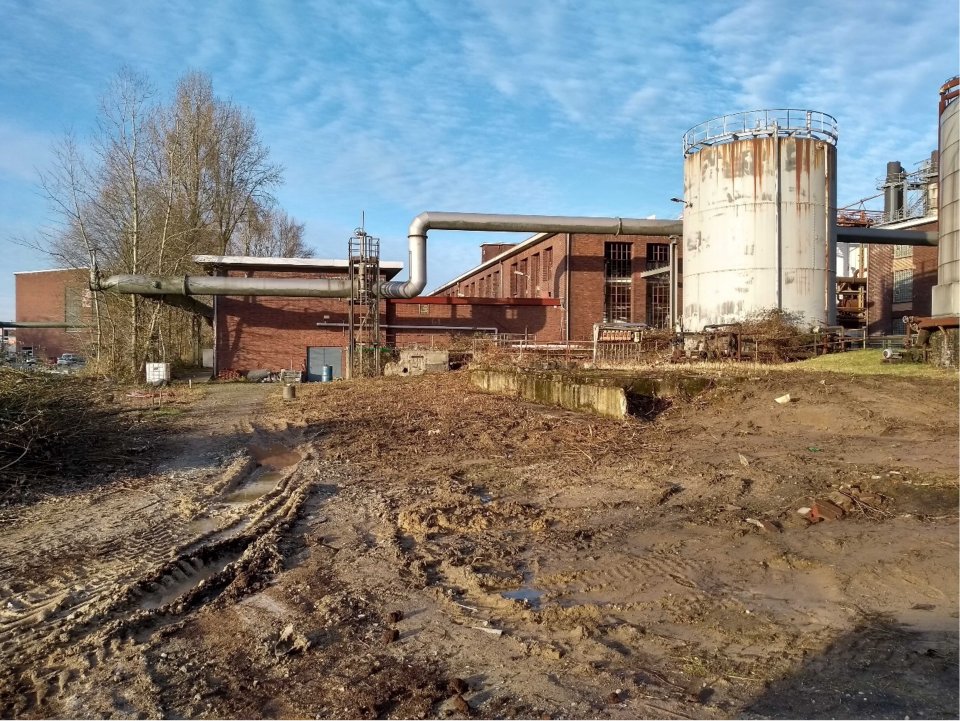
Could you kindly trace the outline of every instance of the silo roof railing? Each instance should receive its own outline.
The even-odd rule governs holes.
[[[704,122],[688,130],[683,137],[683,149],[685,155],[697,152],[703,147],[732,142],[743,138],[768,137],[775,133],[782,137],[801,137],[814,138],[835,145],[838,138],[838,124],[833,116],[819,111],[799,109],[771,109],[747,111],[720,116]]]

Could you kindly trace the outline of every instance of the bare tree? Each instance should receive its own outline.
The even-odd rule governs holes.
[[[96,268],[96,239],[91,236],[86,220],[89,211],[95,204],[89,193],[94,186],[88,169],[78,149],[75,139],[72,134],[67,136],[54,147],[55,162],[49,171],[41,174],[40,185],[58,220],[53,229],[41,231],[40,237],[45,250],[68,267],[80,268],[87,264],[92,271]],[[94,293],[92,300],[95,325],[93,348],[96,360],[99,364],[102,345],[102,317],[99,294]]]
[[[83,158],[72,136],[57,147],[54,168],[41,176],[41,185],[60,221],[54,231],[42,237],[46,252],[76,267],[86,263],[107,273],[168,274],[192,271],[194,253],[223,253],[237,244],[240,228],[260,246],[274,254],[309,254],[302,241],[304,227],[273,208],[272,188],[280,181],[280,167],[270,163],[251,116],[215,97],[208,76],[191,72],[179,81],[173,102],[165,108],[154,101],[154,90],[146,78],[124,68],[103,97],[90,159]],[[96,297],[97,347],[109,347],[108,370],[138,374],[149,352],[171,334],[180,315],[133,294],[129,298]]]
[[[306,245],[303,238],[305,225],[298,223],[283,210],[254,208],[248,215],[247,219],[238,229],[228,249],[229,252],[248,256],[302,258],[310,257],[314,251]]]

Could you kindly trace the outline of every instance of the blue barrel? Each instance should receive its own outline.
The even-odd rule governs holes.
[[[333,378],[333,369],[331,365],[323,365],[321,368],[321,382],[331,382]]]

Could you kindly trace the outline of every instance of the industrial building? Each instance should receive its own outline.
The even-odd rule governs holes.
[[[89,340],[88,330],[84,327],[90,320],[92,296],[88,286],[89,270],[82,268],[19,272],[15,274],[16,318],[12,328],[7,329],[14,331],[16,353],[45,361],[52,361],[65,352],[83,353]],[[22,323],[33,327],[15,327]]]
[[[539,233],[517,244],[483,244],[481,264],[437,288],[433,295],[479,299],[495,298],[513,301],[532,298],[559,299],[561,311],[556,318],[557,325],[545,336],[537,335],[539,340],[590,340],[594,323],[618,321],[648,325],[657,328],[671,327],[680,287],[680,245],[678,237],[627,235],[612,236],[581,233]],[[671,294],[671,278],[677,278],[677,293]],[[678,272],[670,273],[671,263],[675,258]]]
[[[215,371],[262,369],[303,369],[308,380],[320,380],[323,366],[331,366],[334,379],[345,376],[350,332],[350,302],[341,298],[250,295],[246,296],[214,296],[212,315],[215,341],[213,365]],[[475,335],[510,334],[558,340],[561,323],[560,302],[549,298],[467,298],[440,296],[424,296],[411,299],[375,299],[380,335],[378,347],[436,346],[445,348],[458,339]],[[278,278],[288,281],[346,278],[350,270],[349,260],[338,260],[197,256],[194,260],[214,277],[258,279],[265,282]],[[400,262],[378,261],[380,282],[388,282],[403,268]]]
[[[931,328],[955,334],[960,305],[960,234],[958,230],[958,82],[955,77],[941,88],[939,149],[918,176],[891,163],[883,188],[886,209],[880,219],[836,209],[838,125],[833,117],[815,110],[760,110],[721,116],[696,126],[683,135],[683,221],[425,212],[415,218],[409,228],[409,281],[393,281],[402,264],[379,261],[379,242],[360,229],[350,241],[347,260],[281,259],[200,256],[195,259],[208,275],[173,278],[134,276],[90,277],[93,290],[138,294],[203,309],[214,325],[214,369],[301,368],[313,379],[321,366],[333,366],[346,376],[359,353],[412,344],[443,344],[466,334],[509,335],[549,342],[589,340],[595,323],[621,322],[693,332],[744,321],[755,313],[776,308],[808,324],[876,333],[900,332],[904,316],[927,316]],[[520,243],[482,245],[480,264],[425,296],[427,236],[430,230],[533,233]],[[83,301],[58,272],[63,291],[25,291],[34,282],[26,278],[22,312],[18,274],[18,319],[68,318]],[[910,213],[909,193],[920,193],[922,213]],[[212,309],[187,296],[213,296]],[[842,268],[838,275],[838,242]]]

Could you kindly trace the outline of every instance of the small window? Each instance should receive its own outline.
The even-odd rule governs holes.
[[[646,247],[646,269],[649,270],[664,266],[669,263],[669,244],[648,243]]]
[[[897,304],[902,303],[912,303],[912,289],[913,273],[912,269],[894,271],[893,276],[893,303]]]
[[[425,316],[429,315],[429,308],[430,308],[429,304],[419,304],[419,313],[421,316]]]
[[[607,242],[604,247],[605,255],[605,279],[627,279],[631,278],[632,270],[631,265],[632,247],[632,243],[614,242]]]
[[[901,245],[897,244],[899,245],[894,245],[893,257],[896,259],[912,257],[912,246],[908,245]]]

